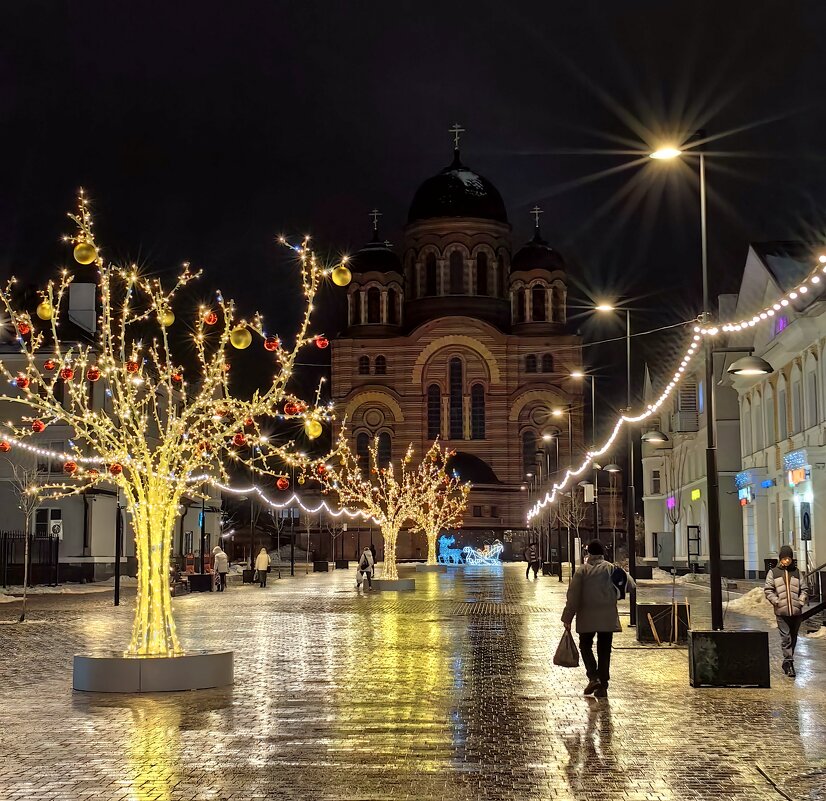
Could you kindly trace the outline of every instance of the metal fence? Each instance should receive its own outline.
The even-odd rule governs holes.
[[[60,537],[47,533],[41,534],[30,535],[29,570],[29,586],[36,584],[56,585],[59,580],[59,551]],[[3,587],[22,584],[24,569],[25,547],[25,533],[22,529],[21,530],[0,531],[0,583]]]

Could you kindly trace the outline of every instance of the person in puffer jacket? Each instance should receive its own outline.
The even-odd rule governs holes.
[[[767,599],[773,606],[780,635],[783,658],[783,670],[789,677],[795,677],[794,653],[801,621],[801,613],[808,600],[808,592],[796,563],[792,548],[788,545],[783,545],[778,553],[779,561],[777,566],[768,571],[764,587],[764,592]]]

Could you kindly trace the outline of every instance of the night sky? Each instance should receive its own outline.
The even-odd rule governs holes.
[[[2,167],[0,171],[0,272],[42,277],[66,258],[59,241],[76,186],[84,185],[95,200],[99,234],[111,256],[135,259],[147,269],[163,271],[186,259],[205,269],[200,299],[219,286],[245,310],[262,309],[274,329],[287,328],[297,287],[273,237],[310,231],[330,254],[359,247],[370,235],[369,209],[380,208],[382,234],[399,245],[409,203],[418,184],[450,162],[452,142],[447,130],[457,120],[464,128],[462,159],[497,185],[507,204],[517,243],[531,236],[530,207],[541,205],[543,234],[571,264],[573,301],[609,297],[631,297],[638,329],[685,319],[699,311],[699,235],[696,162],[631,164],[640,153],[667,140],[682,142],[699,127],[708,131],[710,257],[715,291],[736,291],[749,241],[800,238],[817,243],[826,240],[826,133],[825,5],[817,0],[691,2],[429,2],[92,3],[27,1],[5,6],[0,61]],[[620,333],[622,328],[581,315],[576,323],[591,340]],[[639,347],[639,357],[656,363],[659,351],[650,342]],[[593,352],[606,363],[613,354],[604,348]],[[328,312],[335,298],[330,291],[321,301]]]

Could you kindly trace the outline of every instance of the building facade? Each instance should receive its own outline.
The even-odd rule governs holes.
[[[574,459],[582,450],[583,415],[581,386],[569,373],[581,367],[581,339],[567,330],[567,267],[561,256],[542,239],[537,223],[532,241],[514,251],[505,205],[494,185],[462,164],[457,149],[452,164],[420,185],[411,204],[400,255],[374,231],[374,239],[353,257],[346,331],[332,343],[332,398],[346,422],[351,448],[364,460],[370,443],[377,437],[380,459],[386,463],[401,456],[411,442],[420,456],[436,438],[455,451],[450,467],[473,485],[462,535],[467,544],[497,537],[520,547],[513,534],[525,531],[527,504],[526,479],[547,459],[545,433],[558,437],[559,449],[550,457],[553,470],[570,462],[569,425]],[[424,541],[402,535],[398,555],[414,559],[425,554]]]

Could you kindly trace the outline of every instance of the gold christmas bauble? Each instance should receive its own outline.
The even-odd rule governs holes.
[[[305,423],[305,431],[309,439],[313,439],[317,438],[322,434],[323,430],[322,424],[318,421],[314,419],[308,419]]]
[[[37,306],[36,313],[41,320],[47,321],[52,319],[54,312],[53,307],[49,300],[45,299]]]
[[[230,333],[230,343],[237,349],[241,350],[249,347],[252,341],[252,336],[249,330],[246,327],[242,326],[232,330]]]
[[[73,252],[75,260],[82,265],[89,265],[97,259],[98,255],[97,250],[92,244],[85,242],[79,242],[75,247]]]
[[[332,271],[331,275],[333,283],[341,287],[347,286],[350,283],[352,276],[350,269],[345,264],[338,264]]]
[[[164,327],[169,327],[173,325],[175,321],[175,316],[171,309],[165,309],[160,315],[160,321]]]

